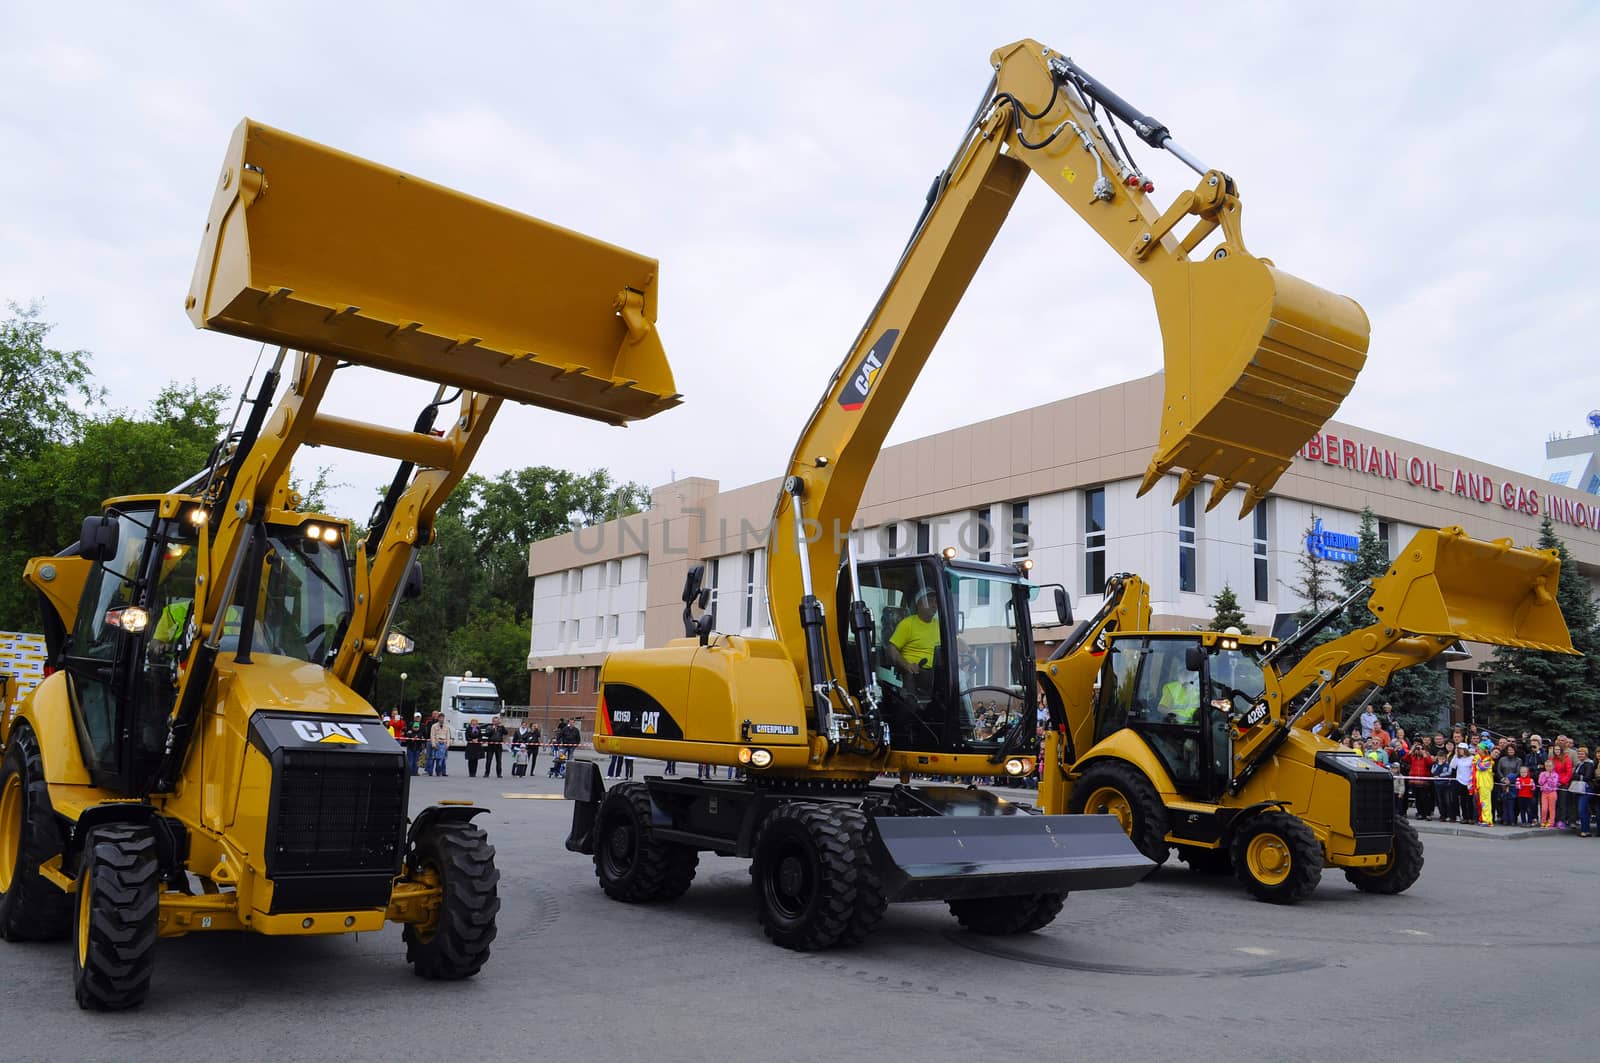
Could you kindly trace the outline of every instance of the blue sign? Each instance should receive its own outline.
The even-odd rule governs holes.
[[[1345,563],[1353,563],[1358,560],[1359,538],[1349,534],[1325,531],[1320,517],[1315,519],[1313,527],[1306,540],[1307,551],[1313,556],[1321,559]]]

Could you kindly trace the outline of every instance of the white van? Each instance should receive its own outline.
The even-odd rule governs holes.
[[[449,733],[452,746],[464,745],[465,739],[465,727],[469,721],[475,719],[482,725],[488,724],[492,717],[501,712],[502,703],[495,684],[490,680],[468,674],[464,676],[444,676],[442,682],[440,710]]]

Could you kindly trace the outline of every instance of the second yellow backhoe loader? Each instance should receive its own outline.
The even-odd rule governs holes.
[[[1110,816],[1042,815],[958,782],[969,777],[1028,773],[1034,764],[1036,688],[1026,567],[960,562],[942,556],[863,561],[846,549],[862,490],[893,421],[1029,174],[1036,174],[1152,287],[1164,342],[1166,389],[1158,447],[1146,473],[1144,490],[1175,469],[1184,493],[1209,478],[1246,488],[1246,510],[1266,492],[1349,391],[1366,355],[1368,322],[1358,304],[1282,272],[1244,248],[1238,189],[1226,173],[1198,164],[1157,121],[1137,111],[1069,60],[1029,40],[993,52],[994,74],[949,166],[939,177],[890,281],[798,438],[766,542],[774,639],[715,634],[695,569],[683,591],[686,637],[661,648],[613,653],[602,668],[595,741],[598,751],[742,766],[743,782],[654,778],[605,790],[594,766],[569,773],[566,796],[576,801],[569,849],[592,855],[601,886],[610,897],[633,902],[672,899],[689,888],[701,852],[751,858],[757,910],[766,935],[785,948],[814,949],[862,941],[892,900],[945,899],[961,924],[984,934],[1035,931],[1055,918],[1068,890],[1129,886],[1151,869]],[[1119,118],[1150,147],[1171,151],[1200,174],[1199,184],[1160,210],[1114,127]],[[1063,307],[1034,308],[1043,331],[1070,330],[1074,293],[1062,292]],[[912,774],[947,777],[945,784],[911,784]],[[1190,255],[1214,232],[1221,240],[1202,255]],[[883,772],[900,775],[898,786],[875,782]]]
[[[391,624],[396,607],[420,577],[415,557],[433,539],[435,514],[468,468],[503,401],[528,403],[616,424],[651,415],[679,401],[655,328],[655,261],[246,120],[238,127],[223,165],[186,306],[196,326],[283,345],[254,396],[243,428],[220,442],[207,469],[171,492],[110,499],[62,555],[32,559],[25,578],[41,594],[52,673],[22,703],[6,728],[0,774],[0,935],[9,940],[71,938],[75,996],[83,1008],[116,1009],[140,1004],[150,988],[157,938],[216,929],[296,936],[371,931],[399,922],[413,971],[430,979],[471,977],[488,958],[499,905],[494,849],[472,819],[486,809],[452,802],[410,813],[404,755],[368,701],[382,657],[408,648]],[[400,467],[353,553],[348,521],[304,511],[288,483],[292,459],[310,445],[397,458]],[[434,383],[436,391],[414,424],[399,428],[332,415],[321,407],[335,372],[352,363]],[[287,390],[273,403],[292,346]]]
[[[1336,866],[1362,892],[1393,894],[1409,888],[1421,873],[1424,850],[1414,826],[1395,815],[1391,772],[1329,737],[1348,727],[1396,671],[1426,663],[1460,640],[1556,652],[1575,652],[1555,597],[1560,570],[1557,552],[1471,539],[1458,527],[1419,531],[1384,573],[1283,641],[1231,632],[1150,631],[1149,591],[1137,576],[1122,573],[1108,581],[1103,607],[1040,665],[1039,677],[1052,723],[1043,751],[1039,804],[1046,811],[1113,814],[1143,854],[1164,864],[1173,846],[1194,870],[1234,874],[1259,900],[1295,903],[1315,890],[1325,866]],[[1329,642],[1316,641],[1330,623],[1363,603],[1375,620]]]

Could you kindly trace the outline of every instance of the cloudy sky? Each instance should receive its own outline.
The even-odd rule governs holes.
[[[0,35],[0,301],[42,301],[58,346],[88,349],[114,405],[138,409],[172,379],[241,388],[257,345],[192,329],[181,308],[216,173],[232,129],[244,115],[659,258],[660,326],[686,404],[650,421],[619,430],[521,407],[503,412],[477,464],[484,473],[535,463],[610,470],[650,485],[697,474],[734,486],[778,474],[805,416],[886,281],[933,176],[946,161],[987,80],[992,48],[1028,36],[1064,52],[1172,129],[1182,144],[1240,182],[1250,250],[1365,305],[1374,325],[1371,357],[1341,420],[1535,473],[1549,431],[1584,430],[1584,413],[1600,405],[1597,118],[1600,107],[1600,4],[1337,4],[807,3],[772,12],[741,3],[383,5],[212,2],[198,5],[3,5]],[[890,436],[903,440],[1155,371],[1162,355],[1146,287],[1041,183],[1026,190]],[[346,372],[333,407],[408,427],[431,388]],[[363,518],[388,466],[354,456],[339,466],[341,509]],[[1136,150],[1166,201],[1193,180],[1176,162]]]

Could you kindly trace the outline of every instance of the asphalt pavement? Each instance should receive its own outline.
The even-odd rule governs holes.
[[[480,976],[462,983],[431,983],[410,974],[398,926],[374,934],[302,939],[219,933],[162,941],[150,1000],[134,1012],[82,1013],[72,999],[67,944],[0,944],[0,1060],[427,1061],[559,1060],[782,1061],[1066,1059],[1209,1060],[1549,1060],[1592,1055],[1584,1007],[1600,973],[1600,937],[1593,920],[1600,842],[1546,832],[1508,845],[1489,838],[1428,833],[1423,878],[1401,897],[1364,896],[1331,871],[1308,903],[1285,909],[1252,901],[1232,880],[1193,875],[1175,861],[1132,889],[1074,894],[1055,923],[1035,935],[992,939],[962,932],[941,903],[896,905],[864,947],[811,954],[789,953],[767,943],[753,915],[746,862],[706,856],[688,895],[669,905],[631,906],[610,901],[597,889],[591,861],[562,848],[571,813],[555,779],[469,779],[456,755],[449,779],[416,779],[413,808],[438,799],[476,799],[492,809],[480,819],[497,847],[503,905],[493,954]]]

